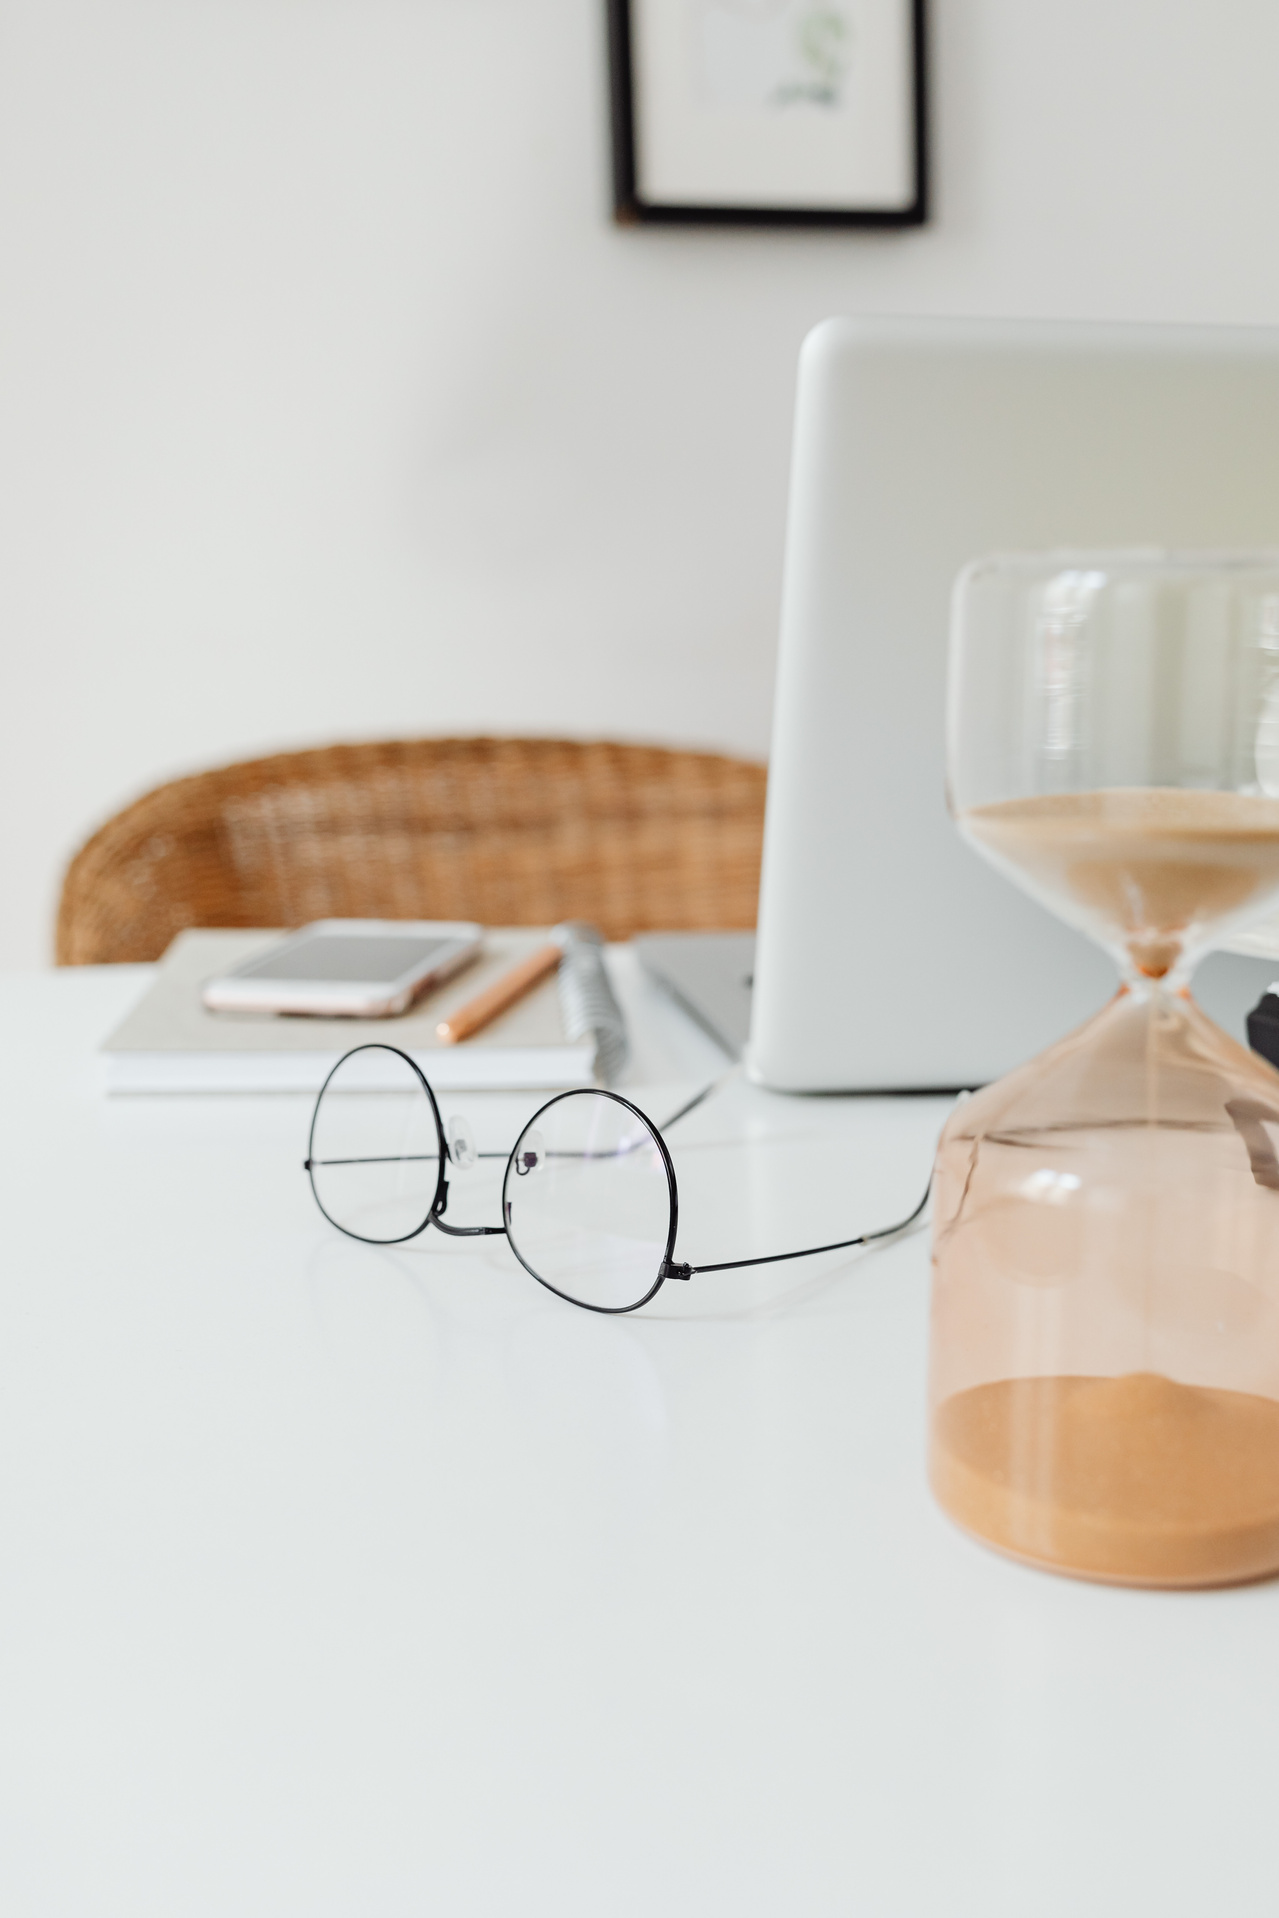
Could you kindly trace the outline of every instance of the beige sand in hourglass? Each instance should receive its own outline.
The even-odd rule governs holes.
[[[930,1463],[935,1496],[960,1525],[1010,1555],[1085,1577],[1149,1585],[1223,1584],[1279,1571],[1279,1073],[1221,1032],[1192,1002],[1185,983],[1196,960],[1217,941],[1273,906],[1279,891],[1279,557],[1095,555],[981,561],[957,586],[951,668],[949,766],[952,809],[968,841],[1043,902],[1114,952],[1123,980],[1117,997],[1086,1026],[957,1108],[940,1141],[934,1209]]]

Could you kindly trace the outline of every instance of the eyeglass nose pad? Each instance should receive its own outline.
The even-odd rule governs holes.
[[[473,1134],[468,1122],[460,1115],[454,1115],[448,1120],[447,1135],[449,1157],[454,1167],[460,1171],[470,1170],[477,1162],[478,1154]]]
[[[517,1175],[523,1177],[536,1170],[543,1164],[545,1157],[544,1142],[540,1133],[532,1129],[524,1135],[520,1143],[515,1160],[515,1168]]]

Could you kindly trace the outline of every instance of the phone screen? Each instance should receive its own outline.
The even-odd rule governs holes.
[[[235,977],[309,982],[390,984],[457,944],[456,940],[419,934],[368,934],[313,933],[235,970]]]

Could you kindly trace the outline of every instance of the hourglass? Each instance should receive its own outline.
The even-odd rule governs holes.
[[[1194,1004],[1186,982],[1202,953],[1272,905],[1279,892],[1279,556],[1095,554],[1002,557],[970,566],[956,586],[949,698],[949,797],[961,833],[1006,875],[1112,952],[1122,975],[1117,996],[1085,1026],[956,1108],[939,1144],[934,1205],[929,1468],[936,1498],[961,1527],[1014,1557],[1085,1577],[1151,1586],[1223,1584],[1279,1571],[1279,1073],[1219,1030]]]

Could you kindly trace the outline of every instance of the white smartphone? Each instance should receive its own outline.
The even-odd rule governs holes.
[[[424,992],[458,972],[480,953],[483,928],[470,922],[409,922],[362,920],[326,920],[312,923],[220,977],[207,981],[202,990],[203,1005],[214,1011],[260,1011],[334,1017],[375,1018],[401,1014]]]

